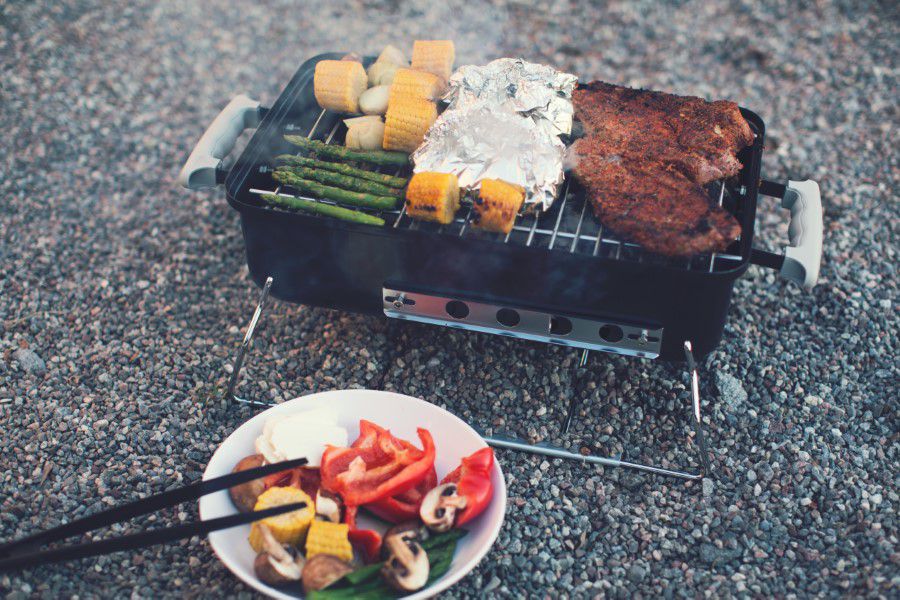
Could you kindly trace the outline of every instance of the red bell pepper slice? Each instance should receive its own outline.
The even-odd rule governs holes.
[[[432,489],[437,486],[437,479],[436,472],[432,466],[431,471],[414,487],[401,494],[380,499],[366,505],[364,507],[377,516],[392,523],[400,523],[418,518],[420,506],[425,495]]]
[[[489,504],[493,494],[493,488],[491,474],[495,455],[490,447],[485,447],[469,456],[462,459],[460,466],[450,473],[440,483],[457,483],[457,494],[466,499],[466,507],[457,514],[456,525],[462,525],[478,516]]]
[[[380,551],[382,543],[382,538],[376,531],[356,528],[356,519],[358,507],[354,506],[347,506],[345,511],[344,522],[349,526],[348,539],[353,547],[361,553],[367,564],[374,562],[379,558]]]
[[[320,472],[318,468],[310,467],[298,467],[270,475],[264,478],[265,489],[276,486],[283,487],[289,486],[301,489],[312,498],[315,499],[321,482]]]
[[[429,432],[421,427],[417,431],[423,446],[422,451],[406,441],[399,440],[385,430],[365,421],[361,421],[360,428],[362,441],[358,439],[351,447],[330,447],[323,453],[321,465],[322,485],[328,491],[339,494],[346,505],[359,506],[387,497],[403,493],[418,484],[433,468],[435,456],[434,442]]]

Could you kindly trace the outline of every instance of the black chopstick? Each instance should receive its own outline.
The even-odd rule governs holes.
[[[42,545],[126,520],[136,516],[156,511],[185,501],[194,499],[269,475],[307,464],[305,457],[242,471],[188,485],[103,511],[24,538],[0,545],[0,557],[6,557],[33,549]]]
[[[210,532],[245,524],[265,518],[304,508],[308,505],[304,501],[258,511],[228,516],[109,539],[24,554],[18,554],[0,561],[0,572],[8,571],[62,561],[77,559],[126,550],[131,550],[143,547],[206,534]]]

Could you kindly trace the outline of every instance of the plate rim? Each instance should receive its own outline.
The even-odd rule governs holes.
[[[458,416],[444,408],[420,398],[398,392],[360,388],[330,390],[301,395],[272,406],[246,419],[220,442],[208,461],[202,476],[203,481],[210,478],[209,467],[226,443],[244,427],[249,427],[252,422],[263,417],[273,411],[281,411],[287,405],[316,397],[347,394],[369,394],[399,397],[414,403],[422,403],[445,414],[475,434],[484,447],[488,446],[481,434]],[[501,501],[500,517],[489,532],[489,541],[475,551],[474,556],[460,566],[458,573],[443,578],[431,586],[418,591],[402,598],[409,600],[431,597],[450,588],[467,575],[479,564],[495,544],[504,523],[508,497],[505,475],[499,462],[495,459],[494,467],[499,477],[500,487],[494,490],[492,502]],[[289,595],[260,581],[254,577],[244,577],[235,561],[223,554],[207,534],[206,539],[216,556],[235,577],[256,590],[273,598],[284,600],[296,600],[297,596]],[[198,500],[200,519],[204,520],[204,505],[210,496],[203,496]]]

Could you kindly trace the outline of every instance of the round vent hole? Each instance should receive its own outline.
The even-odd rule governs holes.
[[[456,300],[446,303],[446,312],[452,317],[458,319],[462,319],[468,316],[470,311],[467,305],[463,302]]]
[[[496,318],[499,323],[507,327],[513,327],[519,324],[520,320],[520,316],[518,312],[512,309],[504,308],[497,311]]]
[[[599,333],[600,337],[604,340],[612,343],[619,342],[624,337],[624,333],[621,327],[614,325],[607,324],[600,328]]]
[[[554,335],[567,335],[573,330],[572,322],[567,318],[559,316],[552,316],[550,323],[550,333]]]

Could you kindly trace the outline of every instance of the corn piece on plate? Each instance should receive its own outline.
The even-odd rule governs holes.
[[[223,441],[210,460],[202,478],[209,479],[230,473],[240,459],[254,452],[254,443],[268,417],[278,414],[289,414],[326,406],[336,408],[340,416],[339,425],[347,428],[352,441],[358,434],[359,419],[367,419],[389,429],[397,436],[406,439],[417,440],[416,427],[424,427],[432,433],[437,451],[435,466],[440,479],[458,465],[461,459],[486,445],[476,431],[456,416],[439,407],[419,399],[397,393],[369,390],[342,390],[325,392],[299,397],[264,411],[244,423]],[[406,598],[427,598],[449,588],[474,568],[486,554],[495,541],[503,521],[507,499],[506,485],[499,461],[495,460],[492,476],[494,495],[490,505],[483,513],[464,527],[470,533],[459,541],[450,570],[440,579],[430,586],[411,594]],[[214,532],[209,535],[210,545],[221,561],[240,579],[253,588],[273,598],[302,598],[302,589],[277,589],[264,584],[256,578],[253,568],[255,554],[247,541],[251,529],[248,525]],[[202,497],[199,503],[200,518],[204,520],[238,513],[225,490]],[[383,525],[360,512],[359,527],[383,529]]]

